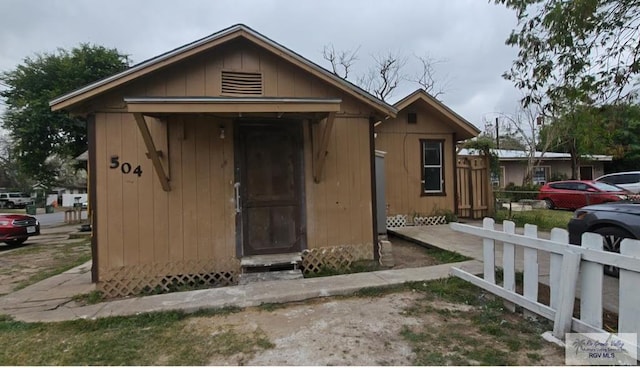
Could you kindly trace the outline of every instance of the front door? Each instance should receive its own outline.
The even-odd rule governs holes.
[[[241,256],[298,252],[303,249],[305,238],[302,216],[303,212],[302,191],[302,162],[303,157],[302,140],[302,126],[300,122],[279,121],[275,123],[239,123],[236,136],[236,178],[239,179],[236,184],[239,198],[237,221],[239,252]]]
[[[583,180],[593,180],[593,166],[580,166],[579,171],[580,169],[580,179]]]

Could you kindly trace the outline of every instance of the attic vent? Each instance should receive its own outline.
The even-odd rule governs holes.
[[[411,112],[407,114],[407,118],[408,124],[417,124],[417,114],[413,112]]]
[[[222,71],[222,94],[229,95],[247,95],[258,96],[262,95],[262,77],[261,73],[238,72]]]

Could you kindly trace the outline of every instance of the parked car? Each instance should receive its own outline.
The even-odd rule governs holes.
[[[23,208],[27,205],[33,203],[33,199],[27,194],[18,192],[12,192],[8,193],[0,193],[0,207],[7,208]]]
[[[640,193],[640,171],[633,171],[629,172],[623,172],[607,174],[595,179],[596,181],[611,184],[625,189],[635,194]]]
[[[569,239],[571,244],[580,245],[582,233],[590,232],[599,234],[603,236],[604,242],[603,246],[605,250],[613,252],[620,252],[620,242],[625,238],[640,239],[640,203],[618,202],[583,207],[575,212],[573,217],[568,223]],[[605,266],[605,273],[616,276],[620,273],[616,267],[610,266]]]
[[[37,219],[31,216],[16,214],[0,214],[0,241],[10,245],[19,245],[25,242],[29,237],[39,235],[40,233],[40,225]]]
[[[601,182],[586,180],[570,180],[566,181],[551,182],[544,185],[539,189],[538,199],[546,201],[546,205],[548,209],[560,208],[574,210],[583,207],[587,205],[618,201],[628,199],[628,192],[620,187]]]

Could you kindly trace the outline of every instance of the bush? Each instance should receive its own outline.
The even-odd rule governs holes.
[[[523,199],[536,199],[541,185],[533,184],[528,185],[518,186],[510,182],[503,190],[499,191],[495,191],[496,198],[507,199],[513,202],[519,201]]]

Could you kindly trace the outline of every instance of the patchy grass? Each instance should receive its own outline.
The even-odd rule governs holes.
[[[195,327],[188,319],[195,317],[202,317],[235,312],[226,309],[201,312],[192,315],[176,312],[153,313],[127,317],[111,317],[92,321],[80,320],[58,323],[29,323],[17,322],[5,317],[0,319],[0,342],[4,348],[0,350],[0,365],[202,365],[207,365],[211,357],[216,355],[229,356],[240,353],[247,355],[274,347],[263,331],[240,332],[228,326],[220,326],[204,329]]]
[[[457,278],[451,278],[424,283],[407,284],[411,288],[424,294],[424,298],[405,310],[406,314],[419,318],[429,314],[439,314],[438,320],[440,324],[404,326],[400,334],[411,346],[416,356],[413,365],[531,365],[540,364],[544,354],[542,350],[548,344],[543,341],[540,334],[553,328],[550,321],[537,322],[525,319],[520,315],[507,311],[503,306],[502,300],[486,294],[483,290]],[[561,355],[561,348],[554,348]]]
[[[508,210],[497,210],[494,218],[497,223],[506,220],[514,221],[517,227],[523,227],[526,223],[530,224],[537,225],[539,230],[543,230],[548,231],[555,227],[565,229],[574,212],[559,210],[538,209],[536,210],[516,212],[512,212],[510,217]]]
[[[354,261],[350,266],[346,267],[340,269],[327,266],[321,267],[320,271],[316,272],[305,273],[304,278],[322,277],[346,274],[377,271],[382,269],[378,262],[373,261],[369,260]]]
[[[204,310],[189,314],[178,312],[147,313],[128,317],[115,317],[54,323],[19,323],[6,316],[0,315],[0,365],[207,365],[213,361],[231,361],[239,354],[249,359],[257,353],[274,348],[274,344],[260,327],[247,329],[245,325],[207,323],[207,317],[243,312],[238,308]],[[455,277],[427,282],[414,282],[392,287],[362,289],[355,297],[377,298],[388,294],[408,291],[420,295],[399,313],[422,322],[402,326],[399,337],[408,343],[415,355],[413,365],[529,365],[544,364],[544,358],[549,352],[549,345],[541,339],[540,334],[550,329],[550,324],[529,321],[517,314],[506,311],[501,302],[471,284]],[[286,308],[289,304],[263,304],[257,308],[268,313],[281,308]],[[561,351],[552,351],[557,356]],[[82,298],[92,298],[90,294]]]
[[[282,309],[287,307],[287,303],[261,303],[257,308],[264,311],[269,312],[276,311],[274,310]]]
[[[435,258],[438,262],[442,264],[460,262],[466,261],[472,259],[459,253],[446,250],[434,247],[430,247],[425,249],[426,253],[431,256]]]
[[[3,260],[6,261],[6,269],[2,273],[7,275],[32,270],[36,270],[22,275],[20,280],[13,287],[13,291],[19,290],[50,277],[57,275],[91,260],[91,252],[90,241],[86,241],[55,245],[49,245],[27,246],[23,248],[15,250],[8,254],[3,255]],[[36,264],[39,267],[31,267]]]
[[[105,298],[102,292],[98,290],[94,290],[85,294],[80,294],[73,296],[72,300],[82,305],[90,305],[99,303],[105,301]]]

